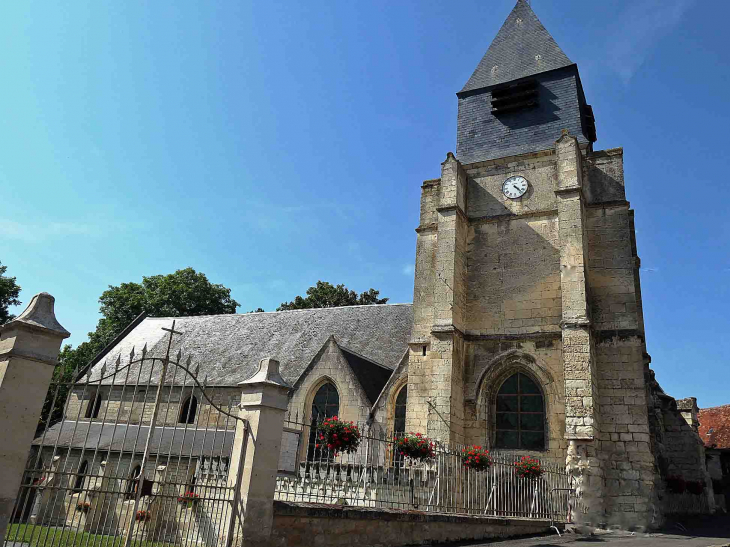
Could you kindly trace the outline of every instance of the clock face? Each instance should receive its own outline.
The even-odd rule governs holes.
[[[511,199],[517,199],[523,196],[526,192],[528,188],[528,182],[523,176],[513,176],[504,181],[502,186],[502,190],[505,196]]]

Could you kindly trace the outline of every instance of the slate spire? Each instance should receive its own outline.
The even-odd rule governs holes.
[[[539,20],[526,0],[518,0],[516,5],[508,17],[474,72],[461,92],[465,92],[505,83],[510,81],[572,65],[573,63],[561,49]]]

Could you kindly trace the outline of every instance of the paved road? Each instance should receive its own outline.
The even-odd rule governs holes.
[[[655,533],[641,533],[631,534],[621,531],[596,531],[594,535],[566,534],[559,538],[556,534],[541,537],[479,543],[462,543],[449,545],[449,547],[556,547],[570,545],[574,547],[588,547],[592,545],[603,545],[610,547],[730,547],[730,516],[724,515],[716,517],[700,519],[695,521],[682,523],[685,530],[673,524],[668,525],[664,531]]]

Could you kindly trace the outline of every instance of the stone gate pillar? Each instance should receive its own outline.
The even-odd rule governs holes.
[[[0,446],[0,545],[3,541],[7,526],[10,520],[26,464],[30,448],[57,360],[61,342],[71,334],[57,322],[54,311],[54,297],[44,292],[34,296],[25,311],[15,319],[0,327],[0,430],[4,439]]]
[[[248,431],[244,422],[238,421],[230,468],[229,484],[235,484],[239,469],[240,457],[244,457],[237,505],[234,511],[236,519],[244,519],[235,524],[233,545],[251,547],[268,545],[272,533],[273,515],[273,506],[285,413],[288,403],[288,393],[291,387],[279,374],[279,361],[267,358],[261,360],[258,371],[250,378],[240,383],[241,391],[240,417],[247,421]]]

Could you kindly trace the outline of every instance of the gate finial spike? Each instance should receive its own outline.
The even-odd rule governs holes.
[[[181,358],[181,351],[179,348],[176,357],[176,361],[179,365]]]
[[[105,360],[100,371],[100,376],[99,380],[101,381],[101,380],[105,375],[107,368],[107,364]]]
[[[147,351],[147,343],[145,343],[142,350],[142,358],[144,359],[146,355]]]
[[[121,363],[121,354],[118,354],[115,362],[115,366],[117,369],[120,365]]]
[[[207,385],[208,380],[208,376],[207,373],[202,383],[202,388],[205,389]]]
[[[129,358],[131,362],[133,359],[135,354],[135,350],[134,346],[133,346],[130,352]]]
[[[197,379],[197,377],[199,373],[200,365],[201,364],[197,363],[194,371],[194,375],[195,375]],[[190,357],[189,356],[188,361],[190,361]]]
[[[189,354],[186,360],[186,365],[189,369],[192,362],[192,356],[190,355]]]

